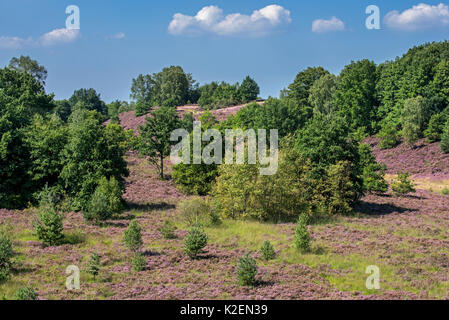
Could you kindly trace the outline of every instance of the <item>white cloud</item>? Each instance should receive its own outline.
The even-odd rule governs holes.
[[[109,40],[120,40],[125,38],[126,36],[127,35],[123,32],[119,32],[111,36],[107,36],[106,39]]]
[[[79,30],[75,29],[68,29],[64,28],[62,29],[56,29],[43,35],[40,39],[40,43],[45,46],[53,45],[61,43],[69,43],[74,41],[78,38],[80,34]]]
[[[341,31],[345,30],[345,25],[343,21],[334,16],[330,20],[318,19],[312,22],[312,31],[316,33],[323,33],[335,31]]]
[[[0,49],[21,49],[25,47],[49,46],[54,45],[61,43],[69,43],[74,41],[79,38],[80,34],[79,30],[61,29],[56,29],[43,35],[37,40],[31,38],[10,37],[4,36],[0,36]]]
[[[25,39],[17,37],[7,37],[1,36],[0,39],[0,49],[20,49],[28,45],[33,44],[33,40],[31,38]]]
[[[422,3],[402,12],[396,11],[391,11],[385,16],[384,21],[387,26],[394,29],[414,31],[413,30],[425,29],[435,27],[440,27],[449,26],[449,7],[441,2],[439,5],[430,5]]]
[[[216,6],[208,6],[203,8],[194,16],[190,16],[179,13],[176,13],[169,25],[168,29],[171,34],[178,35],[198,35],[208,33],[224,36],[240,35],[241,36],[259,37],[269,34],[290,23],[291,23],[290,11],[285,9],[281,6],[277,5],[270,5],[259,10],[255,10],[251,15],[247,15],[239,13],[230,14],[225,16],[222,9]]]

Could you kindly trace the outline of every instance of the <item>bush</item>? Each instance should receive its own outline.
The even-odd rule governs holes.
[[[94,276],[93,277],[95,281],[97,275],[99,274],[100,266],[100,258],[98,254],[97,253],[93,253],[90,258],[88,265],[87,271],[90,275]]]
[[[381,129],[377,136],[381,139],[379,146],[380,149],[389,149],[393,148],[398,145],[401,141],[401,138],[398,130],[396,126],[390,123],[388,123]]]
[[[198,255],[203,252],[203,250],[207,244],[208,238],[208,237],[198,226],[194,226],[196,227],[191,228],[187,235],[185,239],[184,246],[184,250],[187,255],[192,259],[196,259]]]
[[[53,204],[48,202],[44,201],[41,205],[38,210],[38,215],[36,223],[36,232],[38,239],[42,241],[45,245],[50,246],[57,246],[61,244],[64,238],[63,231],[63,216],[57,213],[55,208]]]
[[[253,286],[257,283],[255,277],[257,273],[257,266],[256,261],[248,254],[250,253],[246,253],[246,254],[239,258],[239,261],[237,267],[237,273],[238,281],[239,285],[244,286]]]
[[[19,288],[15,294],[14,296],[14,300],[36,300],[38,299],[38,295],[32,287],[26,286],[28,287]]]
[[[138,223],[137,220],[132,220],[127,230],[124,232],[123,241],[126,247],[132,251],[137,252],[143,244],[142,239],[141,232],[141,228]]]
[[[400,172],[398,175],[398,180],[394,181],[391,185],[393,192],[397,195],[403,195],[416,192],[414,185],[410,179],[410,176],[408,172]]]
[[[441,142],[440,146],[442,151],[445,153],[449,153],[449,121],[448,121],[445,126],[443,130],[443,132],[441,136]]]
[[[297,250],[303,253],[309,252],[310,250],[310,236],[307,227],[309,216],[308,218],[307,214],[303,214],[299,217],[295,231],[294,241],[294,245]]]
[[[268,240],[264,242],[261,248],[262,257],[267,261],[274,259],[275,255],[274,247],[273,247],[271,243]]]
[[[175,233],[173,232],[177,229],[175,225],[170,220],[166,220],[163,225],[163,226],[159,228],[159,230],[162,235],[165,239],[175,239],[176,237]]]
[[[449,189],[448,188],[444,188],[441,192],[442,195],[448,196],[449,194]]]
[[[109,180],[104,177],[101,178],[97,187],[88,205],[87,209],[84,213],[85,219],[89,221],[92,220],[96,223],[109,219],[112,215],[116,213],[120,213],[123,208],[122,201],[122,192],[118,182],[113,176]]]
[[[133,266],[133,270],[136,272],[140,272],[145,270],[146,265],[146,261],[145,258],[141,252],[137,252],[134,257],[132,261]]]
[[[434,114],[431,118],[429,122],[428,126],[424,133],[426,138],[429,143],[435,142],[441,140],[441,136],[448,118],[445,112],[441,112],[443,113]]]
[[[189,226],[207,226],[211,224],[211,214],[212,210],[209,202],[199,197],[196,197],[191,199],[185,200],[179,205],[179,209],[180,215],[183,221]]]
[[[5,280],[8,279],[10,273],[11,265],[11,258],[13,257],[13,253],[12,244],[10,240],[5,234],[1,232],[0,235],[0,282]]]

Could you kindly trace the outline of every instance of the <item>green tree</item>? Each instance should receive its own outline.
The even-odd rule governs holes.
[[[357,62],[353,62],[349,65],[345,67],[338,77],[337,86],[335,93],[335,103],[341,115],[347,118],[351,129],[355,130],[363,126],[369,133],[373,132],[374,127],[373,122],[377,121],[375,106],[378,104],[376,98],[376,66],[374,62],[367,60],[362,60]]]
[[[46,95],[41,84],[34,79],[30,74],[6,68],[0,70],[0,207],[9,208],[15,208],[23,206],[29,201],[33,192],[29,177],[27,174],[31,161],[30,162],[29,150],[25,142],[25,129],[31,122],[33,113],[44,113],[52,109],[51,101],[53,96]]]
[[[170,155],[172,145],[174,145],[174,142],[170,141],[170,137],[173,130],[181,128],[182,125],[175,109],[168,107],[163,107],[152,112],[150,117],[147,117],[145,125],[139,127],[139,131],[140,135],[136,144],[136,148],[140,155],[147,156],[151,164],[153,164],[157,169],[161,179],[165,179],[164,172],[164,158]]]
[[[309,97],[311,88],[317,80],[324,76],[330,73],[322,67],[310,67],[305,70],[298,73],[293,83],[289,85],[287,95],[287,99],[292,99],[302,108],[301,112],[307,119],[311,117],[312,113],[312,107],[309,103]]]
[[[256,261],[250,256],[248,252],[246,254],[239,258],[239,259],[237,267],[237,276],[239,285],[244,286],[255,286],[256,284],[257,267]]]
[[[435,114],[431,117],[427,128],[424,132],[425,137],[426,137],[428,142],[432,143],[433,142],[440,141],[443,130],[448,119],[447,110],[445,113],[443,110],[443,112]]]
[[[38,214],[36,222],[36,234],[39,240],[41,240],[45,245],[50,246],[57,246],[61,244],[64,238],[63,231],[63,216],[56,211],[54,204],[48,198],[44,198],[41,202],[40,206],[38,210]]]
[[[410,176],[408,172],[399,172],[398,175],[397,180],[394,180],[391,185],[393,191],[395,195],[403,195],[416,192],[415,187],[413,183],[410,179]]]
[[[307,214],[303,214],[299,217],[295,230],[294,241],[294,245],[297,250],[303,253],[309,252],[310,250],[310,236],[307,227],[309,219],[309,218]]]
[[[333,74],[327,74],[316,80],[312,86],[309,91],[309,96],[308,101],[312,108],[314,114],[321,113],[326,115],[330,114],[335,111],[335,107],[333,102],[334,94],[336,89],[337,79]]]
[[[136,252],[134,256],[132,261],[133,269],[136,272],[140,272],[145,270],[146,264],[146,260],[144,256],[141,252]]]
[[[442,151],[445,153],[449,153],[449,121],[447,121],[443,129],[443,132],[441,136],[441,142],[440,146]]]
[[[87,272],[94,277],[94,282],[99,273],[100,267],[100,258],[98,254],[97,253],[93,253],[90,257],[90,259],[87,268]]]
[[[72,111],[72,108],[68,100],[57,100],[55,101],[54,102],[54,107],[52,111],[52,113],[53,113],[58,116],[66,123]]]
[[[124,178],[129,174],[124,157],[125,153],[129,148],[130,133],[124,131],[121,127],[116,124],[110,124],[106,126],[102,125],[101,117],[97,112],[80,109],[75,111],[69,119],[68,134],[68,142],[65,147],[63,152],[64,158],[64,166],[60,176],[67,194],[71,197],[73,210],[85,210],[90,199],[102,177],[109,178],[113,176],[123,190],[124,188]]]
[[[153,79],[151,75],[144,75],[140,74],[137,78],[133,79],[131,89],[131,93],[130,97],[136,102],[135,110],[136,116],[140,116],[146,114],[153,105],[154,100],[153,95],[153,88],[155,84]]]
[[[55,185],[59,182],[59,176],[64,165],[63,158],[63,151],[67,143],[68,129],[64,122],[56,115],[52,115],[42,116],[38,114],[34,116],[31,125],[26,128],[24,140],[29,151],[29,158],[31,162],[27,172],[33,185],[33,190],[40,190],[43,186],[47,185],[51,187]]]
[[[200,228],[199,226],[193,226],[189,231],[185,239],[184,244],[184,252],[192,259],[196,259],[200,253],[202,253],[206,245],[207,245],[208,237]]]
[[[29,56],[25,56],[21,55],[19,58],[15,57],[12,58],[9,63],[9,68],[20,72],[24,72],[28,73],[40,83],[45,87],[45,82],[47,78],[47,71],[44,66],[39,65],[39,64],[36,60],[32,60]]]
[[[423,97],[419,96],[418,97],[405,100],[404,105],[401,116],[402,130],[402,134],[405,140],[409,145],[413,145],[417,140],[423,136],[423,131],[425,127],[427,115],[426,105]]]
[[[258,85],[253,79],[248,76],[243,80],[243,81],[239,87],[238,92],[242,102],[245,103],[247,102],[256,100],[260,92],[260,89]]]
[[[276,255],[274,249],[273,245],[267,240],[262,244],[261,251],[263,259],[267,261],[274,259],[275,255]]]
[[[91,89],[82,89],[76,90],[70,98],[69,102],[72,107],[72,111],[78,107],[76,106],[81,106],[87,110],[90,111],[94,110],[105,116],[108,114],[107,106],[106,106],[105,102],[101,100],[100,94],[97,93],[94,89],[90,88]]]
[[[385,193],[388,189],[388,185],[385,179],[386,166],[383,164],[377,163],[375,158],[369,145],[361,143],[359,146],[359,152],[361,165],[363,168],[362,178],[363,182],[363,188],[365,192],[378,192]]]
[[[141,232],[141,228],[138,223],[137,220],[132,220],[127,230],[125,230],[123,237],[123,241],[126,247],[132,251],[137,252],[141,247],[143,245]]]

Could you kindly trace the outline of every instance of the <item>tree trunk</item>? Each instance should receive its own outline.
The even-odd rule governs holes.
[[[161,171],[160,176],[163,181],[164,179],[164,165],[163,161],[164,159],[162,155],[161,155],[160,159],[161,163],[160,162],[161,166]]]

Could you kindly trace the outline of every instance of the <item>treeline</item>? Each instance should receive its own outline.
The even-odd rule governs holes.
[[[66,209],[87,211],[92,198],[102,181],[117,185],[119,189],[119,198],[121,202],[121,192],[124,188],[124,177],[128,175],[124,154],[129,148],[131,133],[125,131],[117,124],[102,125],[108,116],[108,107],[93,89],[76,91],[68,101],[54,101],[53,95],[45,94],[44,85],[47,71],[27,56],[12,60],[10,66],[0,70],[0,208],[18,208],[39,203],[42,199],[42,191],[61,200]]]
[[[191,74],[187,73],[179,66],[172,66],[157,73],[140,75],[132,81],[131,92],[130,96],[133,101],[135,111],[137,116],[143,115],[149,112],[151,108],[156,106],[169,107],[174,107],[189,104],[199,104],[204,110],[215,109],[256,100],[260,91],[259,87],[255,81],[248,76],[242,82],[242,84],[237,83],[233,85],[224,82],[220,83],[214,82],[200,86],[193,78]]]

